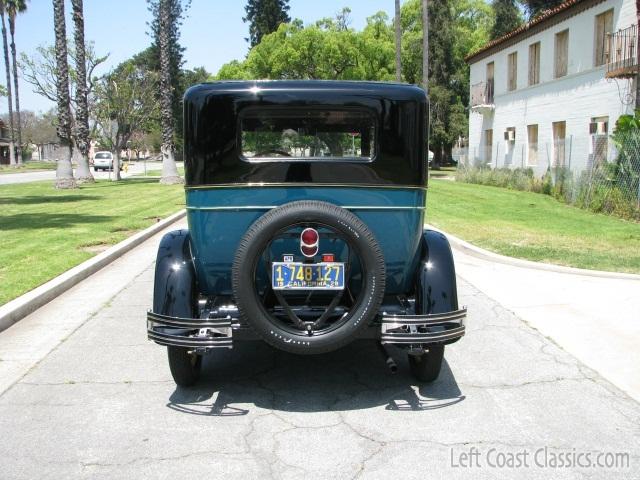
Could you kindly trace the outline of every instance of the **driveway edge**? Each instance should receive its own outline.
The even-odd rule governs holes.
[[[186,210],[182,210],[141,231],[67,271],[47,282],[0,307],[0,332],[4,330],[36,310],[106,266],[121,256],[139,245],[157,233],[186,215]]]
[[[502,255],[483,249],[461,239],[430,224],[425,224],[425,227],[443,234],[447,237],[452,247],[472,256],[495,262],[523,268],[541,270],[567,274],[578,275],[602,278],[640,281],[640,275],[635,274],[603,271],[583,269],[531,261]]]

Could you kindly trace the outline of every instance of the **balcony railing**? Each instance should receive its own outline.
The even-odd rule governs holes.
[[[638,53],[637,49],[638,37],[638,25],[633,25],[629,27],[607,35],[604,54],[604,59],[607,66],[606,77],[611,78],[632,77],[638,73]]]
[[[490,81],[477,83],[471,87],[471,108],[476,110],[487,109],[494,109],[494,80],[488,80]]]

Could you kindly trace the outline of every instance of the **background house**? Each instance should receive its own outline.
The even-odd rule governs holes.
[[[539,176],[556,167],[567,167],[574,171],[583,170],[613,157],[616,153],[609,136],[620,114],[633,113],[637,74],[637,32],[635,0],[568,0],[545,14],[487,45],[467,58],[470,68],[471,105],[469,123],[469,149],[462,161],[474,165],[485,164],[495,167],[531,167]]]

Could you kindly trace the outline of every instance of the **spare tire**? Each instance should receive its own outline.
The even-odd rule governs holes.
[[[244,235],[235,254],[232,270],[232,286],[235,299],[241,318],[254,329],[259,336],[274,347],[297,354],[315,354],[329,352],[345,346],[370,324],[377,314],[385,293],[385,265],[382,252],[372,232],[357,216],[345,209],[331,203],[316,201],[296,201],[272,209],[257,220]],[[265,251],[271,244],[272,239],[282,232],[295,227],[319,226],[333,230],[356,254],[361,275],[358,292],[340,318],[329,328],[325,328],[316,332],[306,331],[281,321],[264,303],[264,295],[260,295],[256,283],[258,265]],[[350,279],[345,278],[345,287]],[[347,265],[345,273],[349,270]]]

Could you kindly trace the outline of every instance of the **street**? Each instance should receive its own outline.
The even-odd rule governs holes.
[[[36,181],[55,180],[55,170],[49,170],[47,171],[36,171],[20,173],[0,174],[0,185],[14,184],[19,183],[26,183]],[[155,161],[149,161],[145,163],[143,160],[136,162],[131,162],[130,166],[127,171],[121,171],[121,177],[126,178],[132,176],[137,176],[144,175],[145,171],[161,170],[162,166],[161,162]],[[107,171],[95,171],[91,168],[91,172],[95,179],[110,179],[113,174]]]
[[[192,389],[177,389],[170,376],[165,349],[146,341],[144,314],[151,303],[156,236],[0,335],[0,415],[2,478],[285,478],[514,478],[640,478],[640,405],[463,278],[458,278],[461,303],[469,306],[468,334],[458,343],[447,348],[445,365],[438,382],[421,386],[410,376],[405,358],[398,353],[399,373],[390,375],[373,343],[357,342],[340,351],[315,357],[298,357],[274,350],[262,343],[242,343],[230,351],[218,351],[206,358],[201,381]],[[540,457],[570,452],[595,455],[614,452],[629,453],[629,467],[556,468],[542,463]],[[519,467],[498,466],[495,455],[528,454],[528,463]],[[468,453],[478,451],[477,462],[463,462]]]

